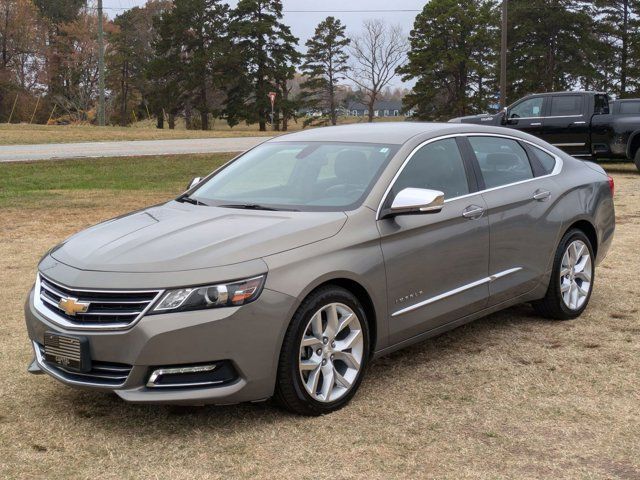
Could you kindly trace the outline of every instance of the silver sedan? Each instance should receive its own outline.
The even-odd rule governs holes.
[[[68,238],[42,258],[25,309],[28,332],[35,353],[29,371],[45,373],[68,385],[114,392],[127,401],[143,403],[222,404],[275,398],[291,411],[317,416],[341,408],[354,396],[371,359],[441,333],[491,313],[522,302],[530,302],[543,317],[561,320],[577,318],[587,307],[594,286],[596,266],[606,256],[614,234],[613,182],[597,164],[577,160],[531,135],[501,128],[460,124],[380,123],[318,129],[277,137],[246,152],[203,179],[196,179],[186,193],[173,200],[99,224]]]

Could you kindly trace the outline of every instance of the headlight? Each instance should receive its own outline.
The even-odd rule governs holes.
[[[250,279],[223,284],[168,290],[149,313],[157,313],[198,310],[203,309],[238,306],[251,302],[258,298],[264,285],[265,275],[261,275]]]

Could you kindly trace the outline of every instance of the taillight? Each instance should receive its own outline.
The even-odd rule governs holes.
[[[614,179],[610,176],[608,176],[608,180],[609,186],[612,196],[614,195],[615,188]]]

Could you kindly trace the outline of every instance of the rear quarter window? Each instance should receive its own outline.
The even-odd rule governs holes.
[[[556,158],[553,156],[534,146],[529,146],[528,148],[530,152],[535,158],[543,168],[544,174],[548,174],[552,173],[555,167],[556,163]]]

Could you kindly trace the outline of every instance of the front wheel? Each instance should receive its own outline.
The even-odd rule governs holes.
[[[370,345],[369,330],[365,312],[356,297],[348,291],[340,287],[328,286],[313,292],[298,309],[285,336],[279,362],[276,390],[276,398],[287,410],[304,415],[315,416],[332,412],[345,406],[354,395],[362,379],[367,362]]]
[[[538,313],[545,317],[555,319],[564,320],[578,317],[587,307],[592,292],[595,273],[595,259],[591,243],[587,236],[580,230],[572,229],[564,235],[555,254],[553,272],[545,298],[532,303]]]
[[[634,158],[634,162],[639,172],[640,170],[640,149],[639,147],[636,151]]]

